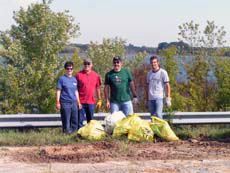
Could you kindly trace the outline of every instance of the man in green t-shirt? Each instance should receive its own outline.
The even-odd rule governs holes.
[[[137,102],[137,97],[133,80],[133,78],[129,70],[125,68],[122,68],[122,61],[120,57],[116,55],[113,59],[113,70],[110,71],[106,73],[105,78],[105,84],[104,91],[106,103],[106,107],[109,109],[111,113],[118,111],[122,111],[126,116],[133,113],[133,106],[131,101],[130,90],[130,88],[132,93],[133,99],[133,103],[136,104]],[[109,91],[110,93],[110,100],[109,97]]]

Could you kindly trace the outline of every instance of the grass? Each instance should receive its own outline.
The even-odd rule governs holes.
[[[59,145],[79,143],[88,143],[93,141],[81,139],[76,134],[66,135],[62,133],[61,128],[43,128],[39,129],[26,129],[22,130],[14,129],[0,129],[0,146],[31,146],[52,145]],[[172,126],[172,128],[175,133],[180,139],[185,140],[192,138],[214,140],[221,140],[226,138],[230,138],[230,124],[226,125],[196,125]],[[103,141],[111,142],[115,140],[119,142],[120,140],[120,144],[119,150],[123,151],[127,151],[129,141],[125,138],[118,139],[114,139],[110,136],[107,136]]]
[[[76,135],[77,134],[69,135],[64,135],[61,131],[61,129],[55,128],[45,128],[43,129],[30,129],[25,131],[15,130],[1,130],[0,137],[0,145],[3,146],[25,146],[38,145],[36,146],[43,145],[47,145],[66,144],[72,144],[78,142]]]
[[[230,125],[228,124],[224,125],[186,125],[176,126],[172,127],[173,130],[177,135],[180,139],[184,139],[184,140],[192,138],[202,138],[210,140],[220,140],[226,138],[230,138]]]

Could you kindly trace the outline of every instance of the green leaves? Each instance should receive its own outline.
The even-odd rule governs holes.
[[[2,103],[2,113],[16,113],[20,112],[25,113],[46,113],[55,112],[55,108],[54,103],[55,97],[56,81],[58,77],[58,72],[63,68],[62,59],[58,57],[59,52],[65,48],[68,40],[76,35],[79,29],[79,25],[73,24],[74,20],[72,16],[68,15],[68,12],[64,12],[54,13],[49,7],[49,2],[44,1],[43,3],[38,3],[30,5],[27,10],[22,8],[14,14],[15,25],[13,25],[10,31],[1,32],[0,41],[3,45],[4,49],[0,54],[5,60],[5,64],[0,67],[2,75],[0,77],[1,92],[3,92],[0,102]]]
[[[230,107],[230,70],[230,59],[228,58],[216,58],[214,62],[215,62],[215,75],[217,79],[218,88],[217,93],[217,105],[220,110],[227,110],[225,109]]]
[[[87,51],[88,52],[86,52],[89,57],[91,57],[94,65],[94,69],[101,77],[103,82],[104,80],[105,73],[112,69],[112,60],[114,56],[119,56],[123,57],[124,53],[124,45],[125,41],[121,39],[117,38],[113,39],[103,39],[103,43],[101,44],[91,42]]]
[[[207,21],[207,26],[205,28],[203,33],[205,34],[204,42],[206,47],[208,48],[212,48],[216,46],[223,46],[226,41],[225,39],[224,41],[225,34],[226,36],[226,31],[224,31],[224,27],[223,26],[219,27],[215,25],[214,21]]]
[[[202,33],[199,29],[199,24],[196,24],[192,21],[188,22],[187,22],[179,26],[179,27],[180,32],[178,34],[181,38],[178,39],[181,41],[187,42],[191,47],[200,47],[202,44],[202,38],[201,33]]]
[[[221,57],[224,53],[226,51],[223,47],[225,42],[225,37],[226,33],[223,26],[219,27],[215,25],[214,21],[207,21],[206,27],[202,30],[200,30],[199,25],[191,21],[191,22],[183,24],[179,26],[179,35],[181,40],[190,45],[191,53],[192,56],[190,58],[192,59],[191,63],[184,65],[187,73],[187,83],[183,85],[180,92],[185,93],[187,100],[186,102],[190,111],[208,111],[219,110],[224,107],[230,103],[229,99],[227,99],[227,94],[229,97],[229,90],[230,82],[225,78],[230,79],[228,70],[225,66],[225,64],[229,64],[229,60],[223,61]],[[210,70],[215,71],[215,76],[217,80],[217,85],[215,86],[213,80],[212,82],[208,81],[208,76]],[[213,59],[215,55],[219,56],[212,67]],[[217,89],[219,93],[212,92]]]
[[[213,48],[219,47],[217,48],[224,46],[224,43],[226,43],[225,37],[226,33],[223,26],[219,27],[215,25],[214,21],[207,21],[207,24],[203,30],[199,29],[199,24],[195,24],[192,20],[179,26],[179,28],[180,32],[178,33],[179,37],[179,40],[189,44],[190,46],[191,51],[190,51],[192,55],[195,55],[198,50],[198,54],[202,52],[202,50],[204,54],[209,55],[215,51],[215,49]]]

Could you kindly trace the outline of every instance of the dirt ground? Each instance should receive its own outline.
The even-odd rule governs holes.
[[[187,141],[171,142],[139,143],[131,143],[127,144],[119,141],[111,142],[99,141],[85,144],[81,143],[70,145],[43,146],[23,147],[0,147],[0,173],[83,173],[140,173],[138,172],[147,173],[157,172],[162,173],[229,173],[230,167],[230,138],[222,141],[211,141],[192,139]]]
[[[204,141],[193,139],[192,140],[175,142],[166,142],[144,143],[132,143],[126,144],[118,141],[114,142],[104,142],[104,141],[82,144],[65,145],[57,146],[47,146],[25,147],[0,147],[0,155],[1,159],[5,158],[9,161],[37,163],[67,162],[70,163],[96,163],[108,161],[134,161],[157,160],[230,160],[230,140],[220,141]]]

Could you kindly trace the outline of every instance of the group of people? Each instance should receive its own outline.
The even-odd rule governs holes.
[[[87,124],[93,119],[95,107],[95,93],[97,97],[96,109],[98,110],[102,107],[102,102],[100,89],[101,83],[100,77],[96,72],[92,70],[93,64],[91,58],[85,58],[83,61],[83,69],[73,76],[73,72],[74,64],[70,61],[66,62],[64,66],[65,70],[65,74],[58,79],[56,90],[56,108],[60,110],[61,116],[63,133],[70,134],[76,131],[83,126],[83,122],[86,116]],[[113,69],[106,73],[104,84],[104,95],[107,109],[109,109],[111,113],[121,111],[127,116],[133,113],[133,104],[137,104],[138,101],[134,83],[133,77],[128,69],[122,67],[122,60],[118,55],[113,58]],[[162,118],[163,102],[165,96],[165,100],[166,106],[170,107],[171,103],[169,79],[167,72],[160,67],[158,58],[155,55],[150,57],[150,63],[152,67],[152,70],[148,72],[146,80],[146,105],[148,108],[151,115]]]

